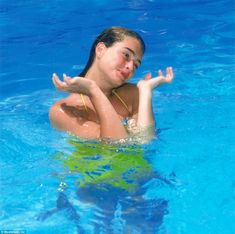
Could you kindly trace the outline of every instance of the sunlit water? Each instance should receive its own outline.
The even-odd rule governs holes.
[[[24,230],[28,233],[112,233],[209,234],[229,234],[235,232],[235,149],[234,145],[235,115],[235,12],[234,1],[140,1],[63,1],[2,1],[0,5],[0,31],[1,35],[0,52],[0,92],[0,112],[1,130],[0,134],[1,190],[0,230]],[[48,108],[57,100],[66,95],[55,91],[50,77],[53,72],[77,75],[86,62],[90,46],[96,35],[105,28],[113,25],[120,25],[129,27],[140,32],[147,44],[147,49],[142,65],[131,82],[136,82],[149,71],[156,75],[158,69],[171,65],[174,69],[176,77],[173,85],[161,87],[154,91],[153,105],[159,136],[149,144],[141,145],[110,145],[94,142],[80,141],[51,128],[48,118]]]

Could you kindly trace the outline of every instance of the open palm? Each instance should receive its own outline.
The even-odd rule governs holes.
[[[53,82],[58,91],[63,91],[73,93],[79,93],[84,94],[89,96],[92,86],[94,83],[93,81],[86,79],[81,78],[83,77],[76,77],[72,78],[64,74],[63,77],[63,81],[59,79],[59,77],[55,74],[53,74],[52,79]]]
[[[165,77],[160,69],[158,72],[158,76],[156,77],[152,77],[151,73],[148,73],[143,80],[140,80],[137,85],[140,90],[145,89],[143,90],[149,89],[147,90],[152,90],[156,87],[162,84],[166,83],[170,83],[172,82],[174,78],[174,74],[172,68],[173,67],[167,67],[166,71],[166,75]]]

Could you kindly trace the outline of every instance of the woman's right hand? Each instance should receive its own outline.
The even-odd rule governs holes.
[[[93,89],[98,87],[95,82],[91,80],[85,79],[82,77],[76,77],[72,78],[68,76],[65,74],[63,74],[63,81],[61,81],[57,75],[57,74],[53,73],[52,78],[53,83],[57,90],[72,93],[80,93],[89,96],[92,94]]]

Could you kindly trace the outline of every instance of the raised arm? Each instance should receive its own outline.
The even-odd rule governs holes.
[[[100,126],[100,138],[122,139],[127,137],[127,133],[118,115],[112,105],[108,99],[94,81],[85,78],[77,77],[71,78],[65,75],[63,81],[60,80],[56,74],[53,74],[53,82],[55,86],[59,90],[64,91],[72,93],[80,93],[88,96],[96,111],[99,120]]]
[[[138,114],[137,125],[141,128],[145,128],[149,126],[154,126],[154,117],[152,107],[152,93],[153,89],[162,84],[167,83],[171,83],[173,80],[174,76],[173,71],[171,67],[166,68],[166,76],[163,76],[163,74],[161,70],[158,71],[158,76],[153,78],[151,77],[151,73],[150,73],[145,76],[144,80],[140,80],[137,85],[137,86],[139,90],[139,99]]]

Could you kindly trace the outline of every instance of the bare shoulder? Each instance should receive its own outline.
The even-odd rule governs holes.
[[[62,99],[58,101],[50,108],[49,115],[50,120],[53,126],[61,130],[70,131],[75,127],[73,126],[77,124],[76,123],[80,116],[79,105],[76,105],[78,104],[74,102],[74,98],[72,95],[64,99]]]
[[[64,128],[63,126],[65,122],[69,117],[65,111],[63,109],[63,105],[66,105],[66,100],[62,99],[63,100],[58,101],[50,108],[49,115],[50,120],[53,126],[62,130],[65,130],[62,128]]]
[[[125,84],[117,89],[117,90],[121,92],[125,92],[127,94],[132,93],[133,95],[133,91],[134,92],[138,93],[138,89],[136,84],[131,83],[127,83]]]
[[[70,119],[76,114],[75,110],[78,109],[79,103],[75,102],[76,98],[78,100],[75,95],[70,95],[70,96],[64,99],[62,99],[58,101],[50,108],[49,115],[51,122],[57,127],[59,127],[63,121]]]
[[[52,125],[56,128],[63,131],[69,132],[77,136],[84,138],[95,139],[99,137],[100,131],[99,125],[93,121],[89,121],[85,116],[84,118],[84,110],[83,106],[80,106],[70,98],[66,98],[68,99],[63,99],[57,102],[50,108],[49,115],[50,120]]]
[[[127,83],[117,89],[118,94],[122,95],[122,97],[124,97],[126,99],[130,100],[132,102],[138,101],[139,92],[138,91],[137,85],[131,83]]]

